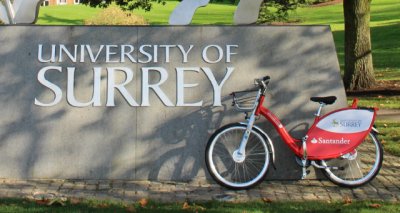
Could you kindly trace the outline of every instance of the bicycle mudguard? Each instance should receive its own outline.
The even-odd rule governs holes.
[[[343,155],[351,152],[362,143],[371,130],[373,126],[376,115],[376,111],[373,109],[345,108],[330,113],[324,116],[313,125],[308,132],[306,144],[308,159],[313,160],[320,160],[336,158]]]

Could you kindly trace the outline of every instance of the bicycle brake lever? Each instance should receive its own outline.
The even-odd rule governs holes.
[[[259,79],[254,79],[254,85],[257,86],[259,85]]]

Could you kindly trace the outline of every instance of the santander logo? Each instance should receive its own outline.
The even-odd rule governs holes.
[[[311,143],[315,144],[316,143],[318,142],[314,137],[311,141]]]
[[[351,140],[350,139],[346,139],[342,137],[341,139],[327,139],[320,137],[318,139],[314,138],[310,141],[313,144],[322,144],[337,145],[350,144]]]

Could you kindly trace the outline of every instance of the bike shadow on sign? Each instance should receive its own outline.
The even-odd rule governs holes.
[[[187,112],[175,117],[168,121],[168,125],[161,123],[155,127],[155,131],[139,140],[140,141],[153,141],[147,145],[146,152],[154,156],[160,156],[152,160],[145,159],[142,163],[138,162],[136,166],[136,176],[138,179],[159,180],[171,180],[192,181],[193,179],[205,177],[205,163],[204,159],[206,143],[210,135],[218,128],[222,125],[224,116],[226,116],[228,107],[225,104],[221,107],[206,106]],[[198,143],[198,141],[204,141],[204,143]],[[156,155],[153,153],[159,153]],[[146,157],[145,153],[143,156]]]
[[[245,86],[252,84],[252,79],[270,75],[272,92],[277,94],[267,105],[282,121],[292,136],[298,138],[303,137],[313,119],[313,114],[318,107],[306,99],[312,96],[327,96],[341,90],[340,75],[334,45],[320,38],[321,35],[330,40],[331,33],[328,27],[318,28],[299,27],[292,33],[288,33],[289,29],[275,27],[276,33],[268,34],[268,39],[263,43],[251,46],[258,36],[264,40],[266,34],[254,32],[249,36],[243,36],[238,40],[232,30],[227,28],[211,29],[209,33],[214,32],[213,39],[215,43],[225,43],[229,41],[240,46],[250,46],[246,48],[241,49],[240,58],[236,58],[235,69],[246,71],[241,73],[234,73],[224,87],[225,91],[243,90]],[[203,174],[205,145],[212,132],[227,123],[244,121],[242,115],[232,110],[217,108],[205,107],[198,109],[191,109],[173,116],[168,112],[164,113],[166,121],[155,126],[153,132],[139,137],[137,147],[142,147],[143,153],[136,153],[137,159],[135,174],[138,179],[162,180],[164,178],[170,180],[190,180],[207,174]],[[277,166],[276,172],[271,168],[267,179],[287,179],[296,180],[301,178],[301,168],[296,164],[294,155],[265,119],[260,119],[257,124],[270,135],[275,146]],[[212,70],[223,70],[226,68],[216,65]],[[196,91],[200,94],[205,94],[210,91]],[[156,159],[151,159],[150,155],[155,156],[161,156]],[[235,28],[239,32],[245,29]],[[249,82],[243,85],[238,82]],[[148,33],[149,38],[154,36]],[[226,107],[230,104],[225,101]],[[248,63],[255,60],[254,64]],[[181,34],[178,38],[183,38]],[[309,41],[314,38],[313,42]]]

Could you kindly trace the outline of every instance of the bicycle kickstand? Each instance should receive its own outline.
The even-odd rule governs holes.
[[[306,177],[310,172],[311,171],[307,170],[307,160],[302,159],[302,165],[303,163],[302,170],[302,178],[300,179],[305,179]]]
[[[302,166],[302,178],[300,179],[305,179],[306,177],[310,172],[311,171],[307,170],[307,150],[306,145],[307,137],[308,136],[304,137],[302,141],[303,151],[303,156],[301,160]]]

